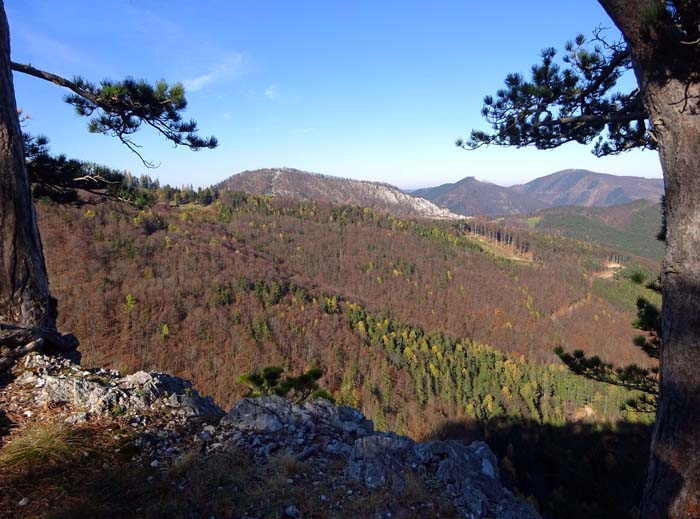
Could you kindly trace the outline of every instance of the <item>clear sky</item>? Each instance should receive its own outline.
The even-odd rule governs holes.
[[[508,72],[527,72],[545,46],[559,47],[580,32],[588,34],[598,25],[613,25],[595,0],[412,1],[268,0],[107,0],[102,2],[66,0],[4,0],[11,31],[12,59],[69,77],[80,75],[92,81],[128,76],[184,82],[189,103],[187,115],[196,119],[204,135],[217,135],[221,147],[197,152],[174,148],[147,128],[135,136],[146,158],[162,165],[150,172],[117,139],[86,133],[87,120],[74,114],[70,105],[60,102],[65,92],[50,83],[15,73],[17,102],[31,117],[28,132],[48,135],[53,151],[140,174],[146,172],[172,184],[209,185],[241,170],[283,166],[354,178],[385,181],[405,188],[430,186],[471,176],[504,185],[520,183],[561,169],[582,168],[617,174],[661,177],[657,153],[639,151],[604,159],[595,158],[587,147],[572,144],[553,151],[495,148],[467,152],[454,147],[454,141],[474,127],[487,128],[479,113],[484,95],[496,92]]]

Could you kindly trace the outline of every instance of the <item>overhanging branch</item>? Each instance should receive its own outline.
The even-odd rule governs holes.
[[[615,122],[627,122],[643,120],[647,118],[647,114],[644,112],[633,112],[631,113],[624,113],[604,115],[585,115],[570,117],[564,117],[539,123],[537,126],[550,126],[562,124],[571,124],[584,123],[601,124]]]
[[[143,80],[136,80],[129,78],[117,82],[103,80],[98,87],[78,77],[70,80],[53,73],[42,70],[27,64],[11,62],[11,69],[47,81],[71,91],[64,99],[82,116],[91,117],[88,128],[90,132],[115,136],[134,153],[139,157],[144,165],[150,168],[157,167],[154,163],[145,160],[138,150],[139,146],[131,140],[130,135],[134,133],[145,123],[152,127],[167,139],[177,146],[185,146],[194,151],[205,148],[214,149],[218,144],[216,137],[201,138],[198,134],[196,121],[183,121],[181,114],[187,105],[182,84],[178,83],[169,86],[164,80],[158,80],[154,86]]]
[[[52,73],[38,69],[30,65],[11,62],[11,66],[12,70],[30,75],[34,77],[48,81],[62,87],[67,88],[82,97],[97,105],[101,104],[99,98],[88,91],[79,87],[76,83],[67,79]]]

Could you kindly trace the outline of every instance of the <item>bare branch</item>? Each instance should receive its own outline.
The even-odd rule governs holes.
[[[100,105],[100,99],[88,91],[80,87],[74,82],[52,73],[38,69],[30,65],[11,62],[11,66],[12,70],[30,75],[50,82],[62,87],[68,88],[76,94],[88,100],[96,105]]]

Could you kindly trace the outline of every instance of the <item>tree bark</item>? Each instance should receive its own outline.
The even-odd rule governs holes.
[[[621,31],[630,47],[635,72],[658,146],[665,183],[667,211],[666,252],[663,267],[662,345],[660,355],[660,391],[651,448],[651,456],[640,514],[641,519],[664,518],[687,519],[700,517],[700,45],[683,43],[676,26],[651,15],[663,5],[655,0],[599,0]]]
[[[50,294],[46,270],[24,158],[22,138],[20,129],[11,70],[9,28],[3,1],[0,0],[0,321],[17,324],[29,328],[37,328],[47,332],[56,332],[56,303]]]
[[[666,189],[667,219],[666,253],[663,268],[662,346],[660,356],[660,393],[651,450],[651,460],[642,508],[642,517],[700,518],[700,115],[682,107],[687,92],[686,85],[677,80],[660,87],[650,84],[647,95],[651,112],[656,118],[654,129],[658,142]],[[700,96],[700,89],[696,83],[689,91]]]

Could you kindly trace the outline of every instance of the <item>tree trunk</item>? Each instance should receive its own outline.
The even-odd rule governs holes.
[[[665,181],[667,218],[666,252],[663,267],[662,345],[660,355],[660,391],[651,448],[651,455],[640,515],[642,519],[662,518],[687,519],[700,517],[700,44],[684,40],[683,33],[670,18],[663,3],[656,0],[599,0],[623,34],[630,48],[635,72],[657,143]],[[696,22],[684,20],[691,27]]]
[[[56,301],[50,296],[45,264],[26,169],[10,64],[10,49],[9,28],[3,1],[0,0],[0,321],[18,325],[25,328],[37,328],[44,332],[54,333],[56,329]],[[0,344],[5,342],[0,334]]]
[[[679,81],[670,81],[663,86],[651,85],[647,88],[648,105],[654,121],[654,132],[658,140],[661,161],[665,179],[667,214],[666,254],[663,266],[663,299],[662,346],[660,358],[660,393],[651,450],[651,459],[641,515],[645,519],[663,517],[688,519],[700,517],[700,115],[697,111],[697,100],[687,96],[700,95],[700,86]]]

